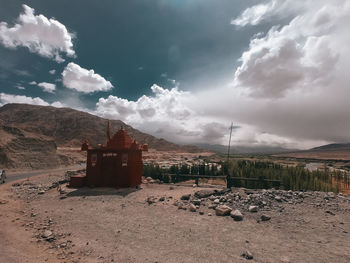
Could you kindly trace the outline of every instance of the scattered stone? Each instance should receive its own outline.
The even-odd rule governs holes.
[[[174,190],[174,186],[170,186],[169,189],[170,190]]]
[[[219,216],[227,216],[231,214],[229,213],[233,210],[231,208],[225,205],[220,205],[222,206],[217,206],[215,210],[216,211],[216,215]]]
[[[215,199],[214,202],[214,204],[220,204],[220,200],[219,199]]]
[[[272,218],[270,216],[263,214],[261,216],[261,220],[264,221],[268,221]]]
[[[37,193],[40,195],[42,195],[46,193],[44,192],[46,191],[42,190]]]
[[[42,233],[42,237],[46,239],[52,236],[53,232],[52,234],[52,231],[48,230],[45,230],[43,234]]]
[[[191,194],[186,194],[182,196],[181,195],[181,200],[189,200],[191,196]]]
[[[197,206],[198,204],[198,207],[201,203],[201,200],[196,199],[191,201],[193,204]]]
[[[248,211],[251,212],[258,212],[258,206],[249,206]]]
[[[240,211],[236,209],[235,211],[231,211],[230,216],[236,221],[242,221],[243,219],[243,215]]]
[[[165,197],[163,196],[164,197],[160,197],[159,200],[161,202],[165,201]]]
[[[247,250],[241,254],[242,257],[248,260],[252,260],[253,258],[253,256],[251,252]]]
[[[204,212],[203,211],[199,211],[200,216],[201,215],[204,215]]]
[[[282,202],[282,200],[281,196],[277,195],[277,197],[276,195],[274,199],[278,202]]]
[[[155,203],[155,198],[152,196],[148,197],[147,197],[146,201],[149,205]]]
[[[327,210],[324,212],[334,216],[335,215],[332,211],[328,210]]]
[[[216,209],[217,205],[213,204],[210,204],[208,207],[208,209]]]
[[[208,216],[212,216],[212,214],[210,213],[208,213]]]
[[[190,204],[189,209],[191,212],[196,212],[197,209],[195,205],[194,204]]]
[[[194,193],[194,196],[198,198],[205,198],[213,195],[217,192],[213,190],[202,189],[204,190],[200,190]]]

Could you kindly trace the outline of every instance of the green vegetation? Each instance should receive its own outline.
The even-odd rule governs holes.
[[[229,164],[221,162],[217,163],[203,164],[189,166],[184,164],[182,165],[174,165],[169,168],[162,168],[157,165],[151,164],[144,165],[143,172],[143,176],[158,179],[164,182],[178,182],[190,179],[189,177],[181,177],[181,175],[199,175],[220,176],[229,174],[231,178],[231,185],[236,187],[255,188],[262,188],[281,187],[287,190],[300,190],[304,191],[308,190],[319,191],[331,191],[338,192],[342,187],[350,185],[350,179],[346,174],[338,171],[332,172],[327,169],[323,171],[310,171],[299,165],[292,167],[284,166],[272,162],[264,161],[232,160]]]
[[[259,178],[258,182],[243,180],[234,180],[234,185],[239,187],[254,188],[268,188],[260,186],[268,186],[269,184],[264,180],[276,180],[280,181],[284,189],[289,190],[300,190],[307,191],[305,190],[322,191],[331,191],[338,192],[342,184],[349,185],[349,178],[346,174],[339,172],[331,172],[327,170],[323,171],[310,171],[301,166],[293,167],[283,166],[270,162],[250,161],[241,160],[230,162],[229,169],[229,173],[232,177]]]

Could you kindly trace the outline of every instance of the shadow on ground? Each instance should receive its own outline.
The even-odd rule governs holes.
[[[87,187],[82,187],[84,188],[79,188],[73,191],[66,194],[66,197],[86,196],[94,196],[113,195],[118,195],[124,197],[130,194],[139,190],[141,190],[134,187],[135,188],[124,188],[118,189],[114,188],[102,187],[91,188]]]

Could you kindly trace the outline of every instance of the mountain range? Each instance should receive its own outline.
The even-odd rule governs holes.
[[[106,126],[108,120],[88,113],[68,108],[57,108],[49,106],[43,106],[23,104],[6,104],[0,108],[0,165],[4,167],[18,167],[33,168],[54,167],[74,162],[68,156],[59,153],[58,148],[79,148],[84,140],[88,139],[91,146],[97,146],[97,144],[105,144],[106,140]],[[198,152],[201,150],[195,146],[188,145],[182,146],[170,142],[139,131],[119,120],[110,120],[110,127],[112,136],[120,127],[124,127],[128,133],[140,143],[147,143],[150,149],[161,151]]]

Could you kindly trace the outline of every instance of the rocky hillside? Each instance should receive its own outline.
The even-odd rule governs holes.
[[[22,104],[7,104],[0,108],[0,165],[7,167],[27,167],[39,168],[43,162],[50,166],[56,166],[67,162],[67,157],[56,153],[57,147],[80,147],[83,140],[87,138],[92,146],[106,143],[106,128],[107,120],[91,114],[67,108],[58,108],[47,106],[42,106]],[[181,146],[155,137],[141,132],[122,122],[117,120],[110,121],[112,135],[122,126],[140,143],[149,143],[149,148],[161,151],[173,151],[194,152],[199,150],[194,146]]]

